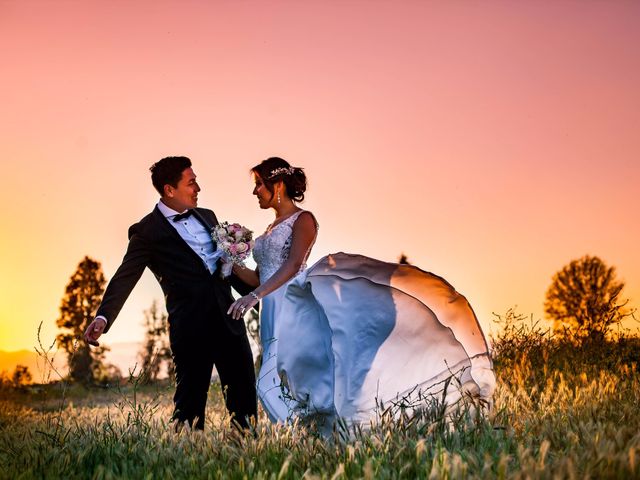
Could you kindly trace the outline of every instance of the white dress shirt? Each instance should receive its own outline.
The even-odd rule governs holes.
[[[158,201],[158,208],[181,237],[189,246],[201,259],[210,273],[214,273],[216,269],[216,262],[223,254],[222,250],[215,250],[210,233],[206,227],[193,215],[175,222],[174,217],[179,214],[185,212],[178,212],[168,207],[162,201]]]

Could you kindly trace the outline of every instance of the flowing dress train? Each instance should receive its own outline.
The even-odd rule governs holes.
[[[380,405],[410,408],[422,406],[435,396],[451,405],[465,395],[490,403],[495,387],[495,377],[487,344],[478,321],[467,300],[442,278],[411,265],[388,263],[359,255],[336,253],[325,257],[261,300],[261,338],[263,361],[258,377],[258,395],[271,421],[286,421],[296,417],[325,418],[329,426],[339,417],[350,423],[367,423],[380,414]],[[262,281],[268,279],[287,258],[291,241],[291,234],[298,212],[257,238],[254,253]]]

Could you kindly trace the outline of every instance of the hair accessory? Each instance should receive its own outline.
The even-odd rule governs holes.
[[[279,175],[285,174],[290,175],[291,175],[296,171],[295,167],[278,167],[270,172],[268,178],[269,179],[271,179]]]

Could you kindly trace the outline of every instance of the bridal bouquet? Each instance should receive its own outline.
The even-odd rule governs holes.
[[[243,265],[245,260],[249,257],[251,251],[254,245],[253,232],[237,223],[222,222],[213,228],[212,233],[212,238],[226,255],[228,262],[223,265],[222,270],[222,274],[225,278],[230,275],[233,264]]]

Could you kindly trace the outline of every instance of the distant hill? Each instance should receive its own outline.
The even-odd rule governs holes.
[[[43,370],[44,362],[35,351],[23,350],[10,352],[0,351],[0,372],[5,372],[10,376],[17,365],[24,365],[28,367],[32,375],[34,382],[40,382],[43,378]],[[140,348],[140,344],[136,342],[125,342],[107,345],[111,350],[106,353],[106,362],[111,363],[119,368],[123,376],[127,376],[129,371],[136,365],[137,359],[137,353]],[[54,355],[54,365],[62,374],[66,374],[66,356],[64,352],[60,350]],[[56,379],[55,374],[51,374],[51,380]]]
[[[17,365],[22,365],[27,366],[32,376],[34,382],[39,382],[43,381],[43,373],[50,370],[43,370],[45,364],[44,359],[40,358],[35,351],[23,350],[10,352],[0,351],[0,372],[5,372],[10,377]],[[66,374],[66,358],[62,352],[59,352],[54,355],[53,363],[60,373]],[[52,373],[51,379],[55,379],[56,375]]]
[[[138,352],[141,348],[141,344],[137,342],[124,342],[120,343],[115,343],[111,345],[107,345],[111,350],[106,353],[106,362],[113,364],[121,370],[122,375],[126,377],[131,369],[132,371],[137,364],[136,373],[139,373],[140,367],[139,359],[137,357]]]

